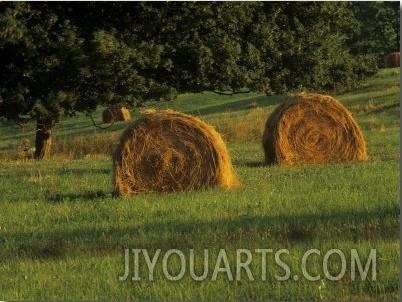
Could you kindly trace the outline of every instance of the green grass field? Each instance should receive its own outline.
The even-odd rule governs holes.
[[[158,108],[169,108],[196,115],[213,125],[226,139],[235,169],[242,183],[241,187],[228,191],[216,189],[187,193],[152,194],[122,198],[113,196],[111,152],[115,140],[127,124],[118,123],[106,131],[95,129],[86,116],[64,120],[54,131],[54,152],[51,159],[39,162],[25,159],[16,160],[18,147],[23,140],[33,141],[32,124],[22,130],[9,122],[2,122],[0,129],[0,180],[0,300],[292,300],[354,300],[363,301],[399,300],[400,226],[400,106],[399,68],[383,70],[359,90],[335,96],[349,109],[362,129],[367,145],[369,160],[363,163],[292,167],[262,166],[263,154],[260,139],[263,125],[269,114],[285,96],[269,96],[254,94],[221,96],[210,93],[181,95],[177,101],[151,105]],[[119,281],[125,272],[125,249],[140,249],[138,272],[134,266],[134,251],[130,252],[129,278]],[[198,281],[191,276],[191,250],[194,254],[196,275],[201,276],[208,269],[205,277]],[[151,281],[145,254],[152,258],[158,252]],[[93,116],[100,121],[101,109]],[[208,255],[208,266],[204,262],[206,248]],[[179,276],[178,280],[169,280],[168,276]],[[133,118],[140,113],[132,111]],[[142,280],[131,280],[139,276]]]

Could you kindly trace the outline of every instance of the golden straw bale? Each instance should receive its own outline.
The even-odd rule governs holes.
[[[103,123],[113,123],[119,121],[126,121],[130,120],[130,113],[128,109],[127,108],[113,105],[114,106],[108,106],[103,112],[102,117]]]
[[[212,127],[195,117],[170,110],[147,110],[136,120],[125,129],[113,156],[114,172],[114,184],[117,192],[121,195],[131,195],[140,193],[195,190],[211,187],[231,188],[237,185],[238,181],[232,166],[229,154],[225,144],[218,132]]]
[[[385,68],[389,68],[400,67],[400,52],[393,52],[385,56],[384,60]]]
[[[347,109],[339,102],[332,97],[318,94],[302,94],[289,98],[276,108],[266,121],[263,137],[263,144],[266,164],[276,164],[289,166],[301,164],[313,164],[346,162],[367,159],[366,146],[361,130]]]
[[[122,107],[120,110],[120,120],[122,121],[126,121],[130,120],[131,117],[130,114],[129,110],[125,107]]]

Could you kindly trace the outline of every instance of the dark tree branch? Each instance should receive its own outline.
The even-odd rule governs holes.
[[[220,95],[228,95],[230,96],[236,94],[250,93],[251,92],[250,90],[246,91],[237,91],[223,92],[214,90],[213,92]]]
[[[99,126],[104,124],[103,122],[99,123],[96,123],[93,118],[91,113],[88,113],[89,117],[90,117],[92,122],[94,126],[100,129],[104,130],[109,128],[113,126],[115,122],[114,120],[110,125],[105,127],[103,127]]]

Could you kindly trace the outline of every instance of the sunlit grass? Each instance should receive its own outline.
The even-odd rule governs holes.
[[[227,141],[233,163],[242,185],[230,191],[215,189],[186,193],[153,194],[119,198],[113,195],[111,151],[125,123],[118,124],[110,131],[93,130],[84,117],[66,121],[55,130],[53,159],[44,161],[12,160],[15,144],[27,135],[11,125],[3,125],[0,129],[7,139],[1,143],[1,153],[12,156],[0,161],[0,290],[2,300],[264,300],[357,300],[362,301],[399,300],[399,261],[400,179],[399,170],[400,148],[399,106],[393,105],[399,98],[399,74],[394,69],[384,71],[362,90],[337,96],[352,112],[363,131],[370,160],[363,163],[292,167],[262,166],[263,154],[260,138],[266,118],[280,101],[280,97],[250,95],[227,97],[210,94],[184,95],[174,102],[159,105],[195,114],[216,127]],[[205,248],[209,250],[210,262],[207,277],[202,281],[193,281],[188,272],[178,281],[169,281],[163,273],[162,256],[171,249],[181,250],[187,256],[192,248],[199,260]],[[146,249],[151,256],[160,248],[162,257],[156,263],[153,282],[148,280],[149,271],[143,257],[140,264],[141,281],[131,281],[134,270],[126,281],[118,281],[124,272],[125,249]],[[351,280],[351,249],[357,250],[364,264],[371,250],[376,249],[377,279],[373,281],[370,273],[366,280]],[[323,256],[334,248],[344,253],[347,265],[344,278],[333,282],[324,276]],[[247,249],[254,253],[249,267],[256,280],[251,281],[243,270],[241,280],[236,280],[237,249]],[[211,280],[220,249],[225,249],[234,280],[228,280],[227,273],[221,272],[215,281]],[[305,279],[301,266],[303,255],[310,249],[320,250],[322,254],[309,257],[307,268],[311,275],[321,275],[318,281]],[[289,267],[290,277],[284,281],[278,281],[275,275],[283,276],[287,272],[275,262],[275,253],[282,249],[288,250],[290,255],[282,254],[281,259]],[[255,249],[273,249],[267,259],[266,280],[262,280],[261,255],[255,253]],[[340,262],[335,254],[329,266],[333,276],[340,272]],[[169,267],[171,274],[178,274],[181,267],[177,257],[172,257]],[[381,94],[382,89],[392,89],[392,94]]]

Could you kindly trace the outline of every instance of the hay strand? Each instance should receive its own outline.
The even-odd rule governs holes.
[[[276,164],[289,166],[301,164],[313,164],[346,162],[367,159],[365,142],[361,130],[347,109],[339,102],[332,97],[318,94],[302,94],[298,96],[290,97],[277,107],[267,120],[263,136],[263,144],[266,164]]]
[[[170,110],[147,110],[124,131],[113,157],[114,169],[114,182],[116,190],[120,195],[131,195],[140,193],[195,190],[211,187],[231,188],[237,185],[238,181],[233,169],[228,151],[221,137],[212,127],[195,117]]]
[[[103,123],[112,123],[120,121],[127,121],[131,119],[129,110],[125,107],[121,107],[116,105],[111,105],[113,106],[109,106],[103,111],[102,116]]]
[[[400,67],[400,52],[393,52],[385,56],[384,60],[385,68],[391,68]]]

